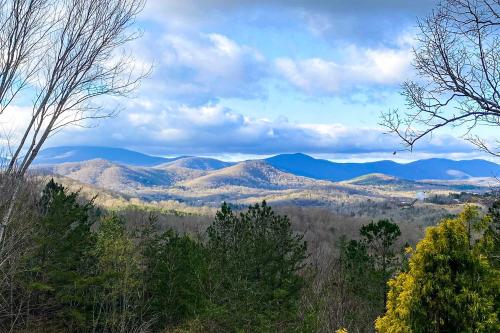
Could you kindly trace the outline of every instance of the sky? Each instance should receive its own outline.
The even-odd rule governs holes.
[[[392,152],[402,148],[400,140],[385,133],[385,129],[379,125],[381,112],[393,109],[404,109],[404,100],[400,95],[400,83],[414,75],[411,65],[417,18],[427,15],[435,5],[435,0],[261,0],[149,0],[134,27],[141,31],[141,37],[126,46],[137,62],[145,67],[152,65],[152,73],[131,97],[118,101],[121,111],[116,117],[91,124],[90,128],[68,128],[49,139],[48,146],[73,145],[88,145],[121,147],[161,156],[186,155],[212,156],[233,160],[284,153],[302,152],[314,156],[336,160],[367,160],[388,159],[410,160],[429,157],[470,158],[483,156],[460,138],[462,132],[452,129],[442,131],[416,145],[413,152],[400,151],[395,157]]]

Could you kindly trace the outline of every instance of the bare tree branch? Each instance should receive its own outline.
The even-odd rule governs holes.
[[[13,184],[2,202],[3,208],[0,223],[0,247],[14,208],[24,176],[48,137],[65,127],[73,124],[85,126],[85,121],[112,117],[116,111],[112,108],[102,106],[102,96],[126,96],[134,90],[148,71],[137,72],[134,67],[134,59],[122,51],[123,46],[138,36],[131,28],[137,15],[143,8],[145,0],[0,0],[0,115],[19,92],[28,85],[27,96],[33,99],[32,114],[19,141],[14,144],[8,166],[2,176]]]
[[[51,22],[49,19],[49,11],[52,1],[48,0],[0,0],[0,113],[1,114],[17,95],[29,82],[36,74],[39,67],[40,57],[40,51],[44,49],[46,45],[46,38],[51,28]]]
[[[125,96],[135,89],[141,80],[148,72],[135,74],[132,58],[123,53],[118,53],[119,48],[138,36],[129,29],[144,4],[143,0],[97,0],[93,1],[77,0],[58,1],[60,15],[56,20],[55,28],[49,36],[51,46],[45,53],[38,78],[34,105],[31,119],[10,162],[7,172],[11,173],[17,164],[20,176],[25,173],[49,136],[54,132],[69,124],[77,124],[90,119],[100,119],[112,116],[115,111],[99,107],[98,98],[104,96]]]
[[[407,111],[391,110],[382,114],[381,124],[400,137],[407,148],[412,149],[416,142],[443,127],[464,127],[466,132],[463,136],[480,150],[499,156],[498,149],[489,146],[486,139],[470,134],[478,126],[500,126],[500,0],[444,0],[430,16],[418,22],[419,32],[417,42],[418,46],[414,50],[414,67],[419,77],[419,82],[407,81],[402,85],[402,93],[407,103]]]

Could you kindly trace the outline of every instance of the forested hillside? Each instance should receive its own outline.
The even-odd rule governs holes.
[[[465,331],[477,324],[489,333],[499,329],[497,297],[499,230],[499,202],[494,203],[486,214],[471,205],[457,216],[450,216],[427,230],[422,241],[414,225],[399,221],[382,220],[370,222],[348,217],[337,219],[327,212],[283,208],[276,212],[264,202],[236,211],[224,203],[213,218],[200,216],[193,218],[146,210],[139,207],[115,211],[103,210],[77,192],[71,192],[52,180],[46,184],[25,181],[12,217],[11,225],[4,237],[2,249],[0,327],[1,331],[62,332],[241,332],[327,332],[345,328],[351,331],[373,331],[375,319],[379,332],[393,331],[391,327],[420,327],[425,324],[431,330]],[[451,300],[446,295],[429,304],[423,286],[427,285],[436,290],[465,290]],[[406,287],[423,293],[412,292],[412,301],[397,297]],[[425,318],[426,311],[438,311],[441,317],[429,323]],[[454,310],[458,306],[473,310],[463,310],[471,316],[468,320]],[[423,265],[444,268],[420,274]],[[396,313],[403,307],[411,308],[408,315],[402,317]],[[426,255],[428,251],[441,253],[445,256]],[[457,264],[448,268],[448,260],[452,260]],[[470,279],[482,281],[470,285]]]

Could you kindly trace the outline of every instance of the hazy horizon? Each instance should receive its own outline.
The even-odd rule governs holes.
[[[299,152],[291,152],[268,154],[181,154],[152,154],[131,148],[123,147],[97,146],[89,145],[76,145],[74,146],[55,146],[47,147],[46,149],[66,147],[71,148],[86,147],[99,148],[124,149],[155,157],[169,158],[184,157],[193,157],[212,158],[227,162],[240,162],[248,160],[264,159],[278,155],[289,154],[304,154],[317,159],[322,159],[339,163],[361,163],[385,160],[390,160],[399,163],[409,163],[415,161],[433,158],[444,158],[457,161],[462,160],[480,159],[498,163],[494,157],[478,152],[477,154],[453,154],[445,156],[437,156],[433,154],[410,154],[415,158],[401,158],[397,156],[399,152],[395,156],[393,153],[379,154],[372,157],[366,156],[362,157],[354,155],[352,156],[339,156],[335,157],[330,154],[319,154]]]

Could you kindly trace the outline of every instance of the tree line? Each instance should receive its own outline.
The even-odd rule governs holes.
[[[40,192],[38,185],[26,184],[17,203],[5,240],[0,267],[0,331],[11,332],[332,332],[343,329],[352,332],[498,332],[500,255],[500,202],[496,202],[485,215],[474,207],[467,207],[459,216],[447,218],[428,230],[415,249],[396,245],[401,233],[398,225],[388,220],[378,220],[362,226],[356,239],[342,238],[336,246],[337,252],[324,258],[330,264],[319,266],[313,263],[303,235],[293,231],[289,217],[276,213],[264,202],[237,213],[224,203],[203,235],[182,234],[159,223],[153,212],[139,221],[102,210],[89,200],[51,180]]]

